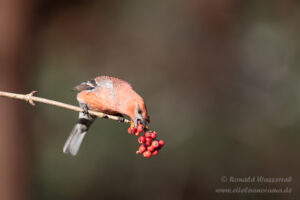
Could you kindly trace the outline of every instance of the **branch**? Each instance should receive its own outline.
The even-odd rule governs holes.
[[[84,111],[80,107],[71,105],[56,101],[34,96],[32,96],[38,92],[36,91],[32,91],[31,93],[27,94],[19,94],[7,92],[0,91],[0,96],[10,98],[22,100],[29,102],[32,106],[35,106],[35,103],[33,102],[37,102],[55,106],[79,112]],[[88,113],[94,116],[96,116],[100,118],[107,118],[113,120],[118,121],[121,119],[117,116],[115,116],[99,112],[88,110]],[[130,120],[126,119],[123,119],[125,120],[121,122],[128,123],[130,123]]]

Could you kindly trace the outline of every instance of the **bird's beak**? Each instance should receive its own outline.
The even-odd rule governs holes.
[[[148,120],[141,117],[135,117],[133,121],[134,121],[134,124],[136,128],[137,128],[139,124],[142,124],[144,128],[147,124]]]
[[[146,128],[147,122],[147,120],[145,119],[143,119],[142,123],[144,128],[145,126]]]

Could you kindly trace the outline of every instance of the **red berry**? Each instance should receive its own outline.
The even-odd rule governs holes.
[[[139,132],[143,132],[144,129],[142,124],[139,124],[137,130]]]
[[[155,131],[151,133],[151,136],[154,140],[156,138],[157,134]]]
[[[143,156],[147,158],[151,157],[151,152],[149,151],[145,151],[143,154]]]
[[[140,132],[136,132],[135,135],[138,136],[140,135]]]
[[[152,139],[150,138],[146,138],[146,140],[145,144],[148,146],[150,146],[152,141]]]
[[[146,142],[146,138],[144,136],[140,136],[138,139],[138,142],[141,144]]]
[[[152,155],[157,155],[158,154],[158,150],[156,150],[152,152]]]
[[[160,147],[164,146],[165,143],[164,140],[159,140],[159,143]]]
[[[155,140],[153,142],[152,140],[152,145],[154,148],[158,148],[159,146],[159,142]]]
[[[151,133],[150,132],[146,132],[145,135],[147,138],[151,138]]]
[[[139,152],[142,153],[146,150],[146,147],[143,145],[142,144],[139,148]]]
[[[130,126],[128,129],[128,133],[131,134],[132,130]]]
[[[132,134],[135,134],[137,131],[138,130],[134,127],[132,127]]]
[[[147,149],[147,150],[151,152],[155,150],[156,149],[152,146],[148,146]]]
[[[131,134],[135,134],[137,130],[135,127],[129,127],[128,129],[128,133]]]

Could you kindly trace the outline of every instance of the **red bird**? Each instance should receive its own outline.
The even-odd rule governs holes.
[[[129,83],[123,80],[117,78],[106,76],[101,76],[82,83],[74,88],[75,91],[80,92],[77,94],[77,98],[79,105],[84,111],[79,113],[79,118],[64,146],[63,151],[65,153],[69,153],[73,156],[77,154],[83,139],[92,123],[96,117],[90,115],[87,111],[89,110],[99,111],[108,114],[120,116],[120,120],[122,120],[124,115],[129,116],[134,123],[136,128],[140,122],[145,126],[148,121],[149,124],[149,115],[148,117],[146,106],[142,97],[137,94]]]

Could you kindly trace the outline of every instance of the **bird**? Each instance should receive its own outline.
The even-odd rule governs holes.
[[[82,111],[79,114],[78,120],[65,143],[63,150],[64,153],[69,153],[73,156],[77,155],[81,144],[89,128],[94,121],[96,117],[88,113],[88,110],[98,111],[107,114],[119,116],[119,121],[124,120],[124,115],[129,117],[136,128],[141,123],[144,127],[151,121],[147,111],[146,105],[143,99],[133,88],[129,83],[118,78],[107,76],[98,76],[96,78],[83,82],[72,89],[77,92],[77,100]]]

